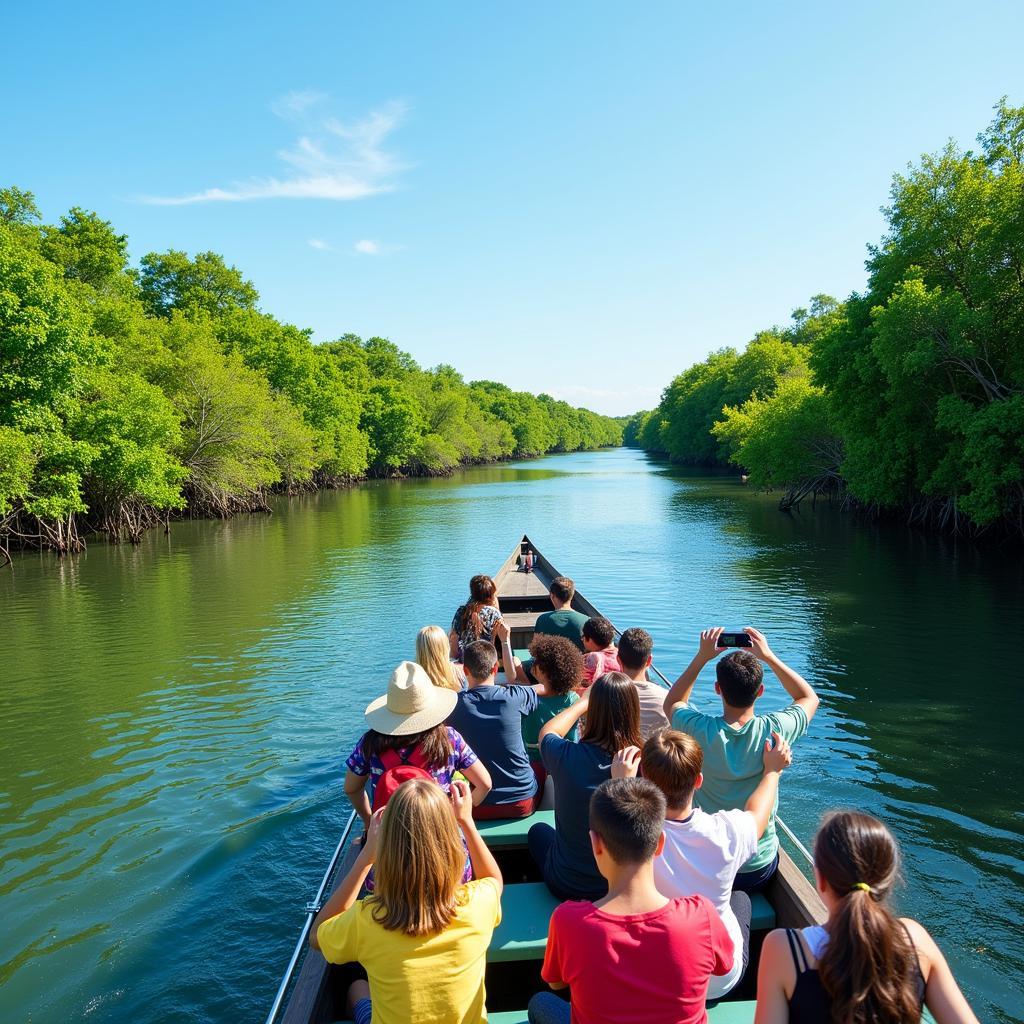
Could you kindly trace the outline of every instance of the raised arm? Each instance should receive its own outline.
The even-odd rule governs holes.
[[[372,815],[367,829],[363,846],[348,873],[314,919],[309,936],[309,945],[319,951],[318,932],[320,925],[352,907],[374,862],[380,829],[380,821],[385,809],[383,808]]]
[[[663,705],[665,714],[670,720],[675,707],[680,704],[688,704],[693,688],[702,669],[724,651],[717,646],[718,638],[723,631],[723,627],[715,627],[703,631],[700,635],[699,648],[691,662],[668,691]]]
[[[774,747],[766,740],[763,754],[764,772],[759,784],[745,805],[745,810],[754,815],[758,840],[762,836],[771,817],[777,795],[781,773],[793,762],[789,743],[778,732],[772,732]]]
[[[503,880],[499,866],[478,831],[472,816],[472,809],[474,802],[470,797],[469,788],[465,782],[454,781],[450,790],[450,796],[456,818],[465,838],[475,878],[493,878],[497,883],[499,896],[503,888]]]
[[[542,742],[545,736],[553,734],[563,738],[568,734],[576,723],[586,714],[589,704],[589,693],[586,693],[574,704],[560,712],[544,724],[539,732],[538,743]]]
[[[501,664],[506,680],[509,684],[516,683],[533,688],[541,696],[550,696],[551,692],[542,685],[532,683],[520,661],[515,658],[511,644],[510,630],[504,620],[500,620],[495,624],[494,635],[501,643]]]
[[[779,659],[769,647],[766,637],[758,630],[749,626],[744,628],[751,638],[751,652],[760,660],[769,666],[793,700],[793,703],[803,708],[809,722],[817,711],[821,699],[802,676]]]

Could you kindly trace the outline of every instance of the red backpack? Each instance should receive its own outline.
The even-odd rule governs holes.
[[[375,785],[372,809],[375,812],[384,807],[400,785],[407,781],[423,779],[437,783],[427,768],[418,747],[412,749],[404,758],[398,750],[387,750],[377,756],[384,768],[384,772],[377,780]]]

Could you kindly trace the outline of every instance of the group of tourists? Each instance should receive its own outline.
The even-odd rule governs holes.
[[[668,690],[650,679],[654,641],[644,628],[628,628],[618,639],[610,621],[573,610],[574,582],[561,576],[550,584],[551,611],[538,616],[528,654],[517,656],[490,577],[476,575],[449,631],[428,625],[416,637],[416,660],[398,665],[384,693],[366,708],[367,729],[346,761],[345,791],[366,829],[359,857],[314,922],[310,942],[332,963],[360,962],[369,980],[352,983],[348,1007],[356,1024],[486,1021],[484,974],[487,947],[501,916],[502,876],[474,822],[533,816],[551,779],[555,827],[541,820],[528,829],[528,849],[544,882],[561,903],[551,917],[542,974],[551,991],[534,994],[527,1011],[533,1024],[646,1021],[700,1024],[707,1004],[729,993],[743,979],[749,960],[753,894],[767,886],[779,868],[779,844],[775,827],[780,780],[820,701],[808,682],[774,653],[762,631],[747,626],[748,647],[725,654],[719,627],[702,631],[695,657]],[[885,824],[866,814],[844,811],[827,815],[814,845],[814,879],[829,917],[823,926],[772,931],[763,942],[757,981],[756,1024],[790,1021],[898,1024],[919,1019],[925,1005],[940,1024],[977,1022],[936,943],[919,923],[895,917],[887,901],[899,874],[899,848]],[[715,715],[696,710],[689,702],[701,670],[714,661],[721,708]],[[760,713],[766,665],[791,698],[782,711]]]

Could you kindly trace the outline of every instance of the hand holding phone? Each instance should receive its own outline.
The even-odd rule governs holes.
[[[751,648],[753,644],[751,637],[747,632],[741,631],[736,632],[723,632],[718,635],[717,646],[721,648]]]

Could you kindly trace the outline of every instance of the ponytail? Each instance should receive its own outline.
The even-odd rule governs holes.
[[[888,907],[887,898],[899,876],[900,851],[892,835],[881,822],[871,816],[854,812],[837,812],[825,820],[815,842],[814,861],[820,874],[840,900],[828,922],[829,941],[816,965],[822,985],[831,998],[833,1024],[899,1024],[920,1018],[921,1006],[917,981],[916,952],[905,928]]]

